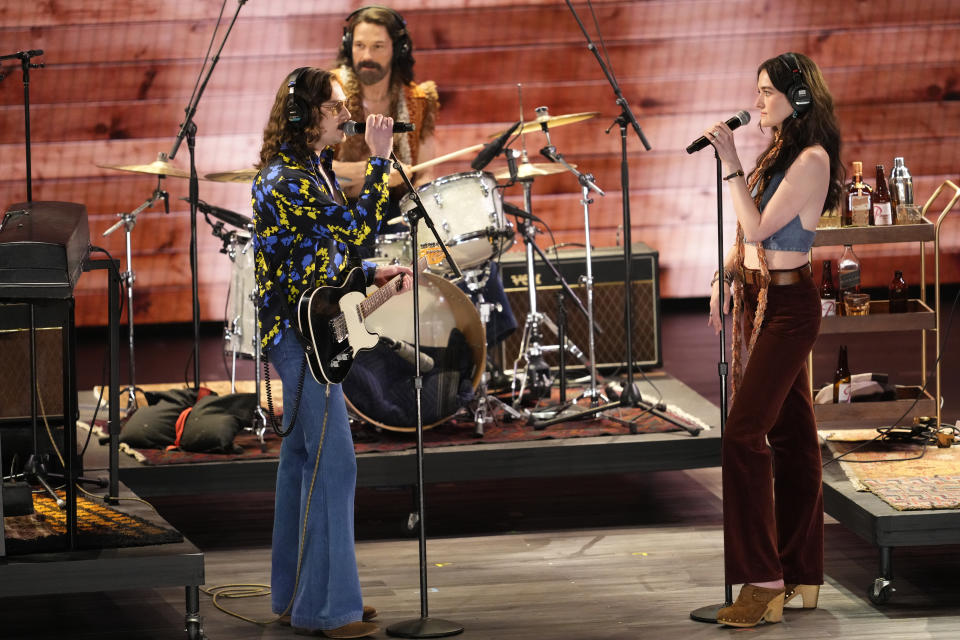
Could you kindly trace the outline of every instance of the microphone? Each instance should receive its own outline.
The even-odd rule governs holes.
[[[348,136],[366,133],[366,124],[357,122],[352,120],[349,120],[340,125],[340,129]],[[415,130],[415,125],[411,123],[395,121],[393,125],[393,133],[411,132]]]
[[[222,221],[233,226],[244,228],[252,223],[251,219],[243,215],[227,209],[211,205],[202,200],[197,199],[197,209]],[[188,202],[190,201],[188,197],[182,197],[181,200]]]
[[[527,211],[507,202],[502,202],[502,208],[505,213],[529,220],[540,222],[540,219]]]
[[[473,170],[480,171],[485,167],[498,155],[502,152],[508,140],[515,130],[522,124],[519,120],[515,124],[493,141],[485,145],[470,165]]]
[[[435,364],[433,358],[422,352],[418,352],[412,344],[403,340],[396,340],[387,336],[380,336],[380,340],[384,342],[401,358],[415,367],[419,359],[421,373],[425,373],[429,372],[433,369]]]
[[[725,122],[730,129],[734,130],[740,126],[749,123],[750,119],[749,112],[742,110],[736,114]],[[704,136],[702,136],[686,147],[686,153],[691,154],[704,148],[710,144],[711,140]]]

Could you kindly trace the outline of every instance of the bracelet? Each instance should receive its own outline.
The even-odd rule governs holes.
[[[734,275],[732,271],[725,268],[723,272],[723,282],[729,285],[733,283],[734,279]],[[719,278],[719,273],[716,270],[710,283],[711,288],[718,280]]]
[[[723,178],[724,181],[728,181],[739,176],[740,177],[744,176],[744,172],[742,168],[728,175]]]

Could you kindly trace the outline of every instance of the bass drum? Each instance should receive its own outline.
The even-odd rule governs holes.
[[[448,420],[473,397],[485,368],[486,346],[483,326],[478,311],[461,290],[440,276],[424,272],[420,278],[420,329],[421,351],[433,361],[433,367],[426,373],[421,362],[423,379],[422,404],[423,427],[430,428]],[[342,385],[348,408],[366,422],[391,431],[410,432],[416,430],[416,398],[413,386],[414,366],[381,341],[376,348],[358,353]],[[413,294],[409,292],[392,298],[365,319],[367,329],[384,337],[413,344]]]

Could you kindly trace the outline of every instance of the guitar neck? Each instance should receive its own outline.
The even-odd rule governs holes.
[[[402,289],[402,279],[404,274],[400,273],[395,276],[358,305],[362,317],[365,318],[375,311]],[[426,268],[427,260],[426,256],[421,256],[418,261],[417,268],[421,272]]]

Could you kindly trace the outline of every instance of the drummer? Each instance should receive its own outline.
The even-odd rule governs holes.
[[[420,170],[411,176],[409,167],[436,157],[435,127],[439,104],[437,88],[433,80],[417,84],[414,79],[413,45],[403,17],[393,9],[378,5],[371,5],[356,10],[347,17],[335,71],[339,76],[346,98],[346,105],[355,120],[359,122],[369,113],[381,113],[400,121],[414,123],[415,131],[394,134],[394,152],[414,186],[418,187],[433,180],[435,176],[431,169]],[[366,161],[370,154],[363,136],[350,136],[336,147],[334,167],[338,177],[351,179],[343,187],[349,198],[355,198],[363,184]],[[487,343],[492,346],[506,339],[518,326],[501,283],[496,265],[491,263],[487,285],[480,291],[487,302],[498,303],[500,310],[493,313],[487,325]],[[399,203],[407,191],[397,171],[390,174],[391,195],[389,212],[384,218],[391,220],[400,216]],[[402,223],[391,225],[385,223],[379,230],[380,235],[408,231]],[[373,256],[374,246],[360,248],[361,255],[368,258]],[[476,293],[460,287],[476,299]]]
[[[346,105],[355,120],[361,123],[368,113],[381,113],[399,121],[412,123],[415,128],[412,132],[394,134],[394,151],[414,185],[419,186],[430,181],[435,177],[429,168],[412,175],[409,167],[436,157],[435,123],[439,106],[436,84],[432,81],[414,83],[412,43],[402,16],[390,8],[374,5],[357,9],[347,17],[343,37],[336,62],[338,75],[346,97]],[[350,136],[336,148],[334,168],[341,180],[347,178],[344,189],[349,198],[356,198],[363,183],[366,161],[370,153],[363,136]],[[398,204],[406,190],[398,171],[390,174],[391,209],[386,218],[391,219],[400,215]],[[403,231],[403,227],[381,228],[380,233]]]

